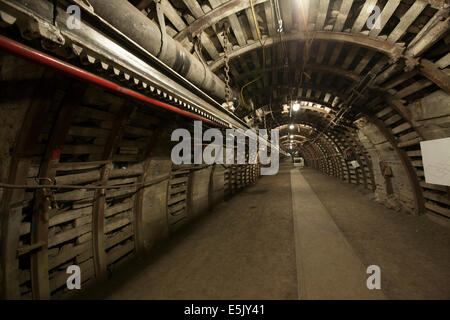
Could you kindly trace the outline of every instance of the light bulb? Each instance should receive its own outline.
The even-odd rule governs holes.
[[[295,112],[299,110],[300,108],[300,104],[298,103],[294,103],[293,106],[293,111]]]
[[[288,127],[291,129],[294,129],[295,125],[294,127],[294,124],[292,124]]]

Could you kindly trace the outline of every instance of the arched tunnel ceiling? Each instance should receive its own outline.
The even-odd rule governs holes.
[[[322,130],[327,127],[337,113],[339,125],[351,127],[354,120],[365,114],[374,114],[384,108],[381,104],[387,96],[404,104],[439,88],[449,91],[448,75],[433,64],[445,59],[449,44],[448,26],[449,7],[445,1],[433,0],[371,0],[367,1],[339,0],[300,1],[296,0],[199,0],[162,0],[169,34],[193,52],[198,51],[211,70],[224,80],[224,45],[222,29],[225,21],[230,27],[230,39],[232,46],[229,51],[231,86],[238,92],[245,86],[242,93],[245,102],[237,106],[236,113],[240,118],[253,119],[252,124],[272,128],[294,121],[302,121]],[[283,113],[283,104],[291,105],[297,101],[307,101],[331,108],[329,115],[304,108],[295,113]],[[370,17],[374,5],[379,6],[381,14],[380,28],[369,29],[366,23]],[[129,0],[151,17],[152,9],[150,0]],[[274,8],[279,3],[283,32],[277,32],[277,14]],[[428,58],[432,63],[426,63],[418,58]],[[258,38],[257,25],[261,37],[263,48]]]

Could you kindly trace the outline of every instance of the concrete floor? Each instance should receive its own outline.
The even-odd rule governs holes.
[[[258,182],[215,208],[213,212],[176,234],[159,253],[143,260],[132,263],[114,275],[107,283],[87,292],[82,298],[109,299],[298,299],[297,268],[291,193],[290,164],[281,164],[279,175],[261,177]],[[450,230],[422,217],[415,217],[392,211],[372,201],[368,195],[356,186],[349,185],[310,169],[301,169],[304,177],[364,266],[375,264],[381,267],[382,290],[387,299],[450,299]]]

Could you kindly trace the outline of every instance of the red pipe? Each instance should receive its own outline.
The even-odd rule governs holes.
[[[217,126],[217,123],[197,115],[148,97],[135,91],[129,89],[118,85],[110,81],[104,79],[96,75],[39,51],[3,36],[0,34],[0,50],[16,56],[53,69],[64,74],[75,78],[121,94],[157,107],[165,109],[194,119],[203,121]]]

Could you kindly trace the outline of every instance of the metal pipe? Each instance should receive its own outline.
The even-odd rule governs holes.
[[[56,70],[64,74],[72,77],[98,86],[110,91],[116,92],[129,97],[133,99],[138,100],[156,107],[171,111],[190,118],[203,121],[213,125],[218,126],[217,123],[205,118],[151,98],[137,92],[121,86],[70,64],[39,51],[0,35],[0,50],[16,56]]]
[[[160,27],[141,12],[129,2],[126,0],[116,0],[112,1],[98,0],[90,0],[89,2],[94,9],[95,14],[104,19],[131,39],[176,71],[193,83],[216,97],[223,99],[225,98],[225,83],[218,77],[204,64],[187,50],[182,45],[167,34],[163,36]]]

